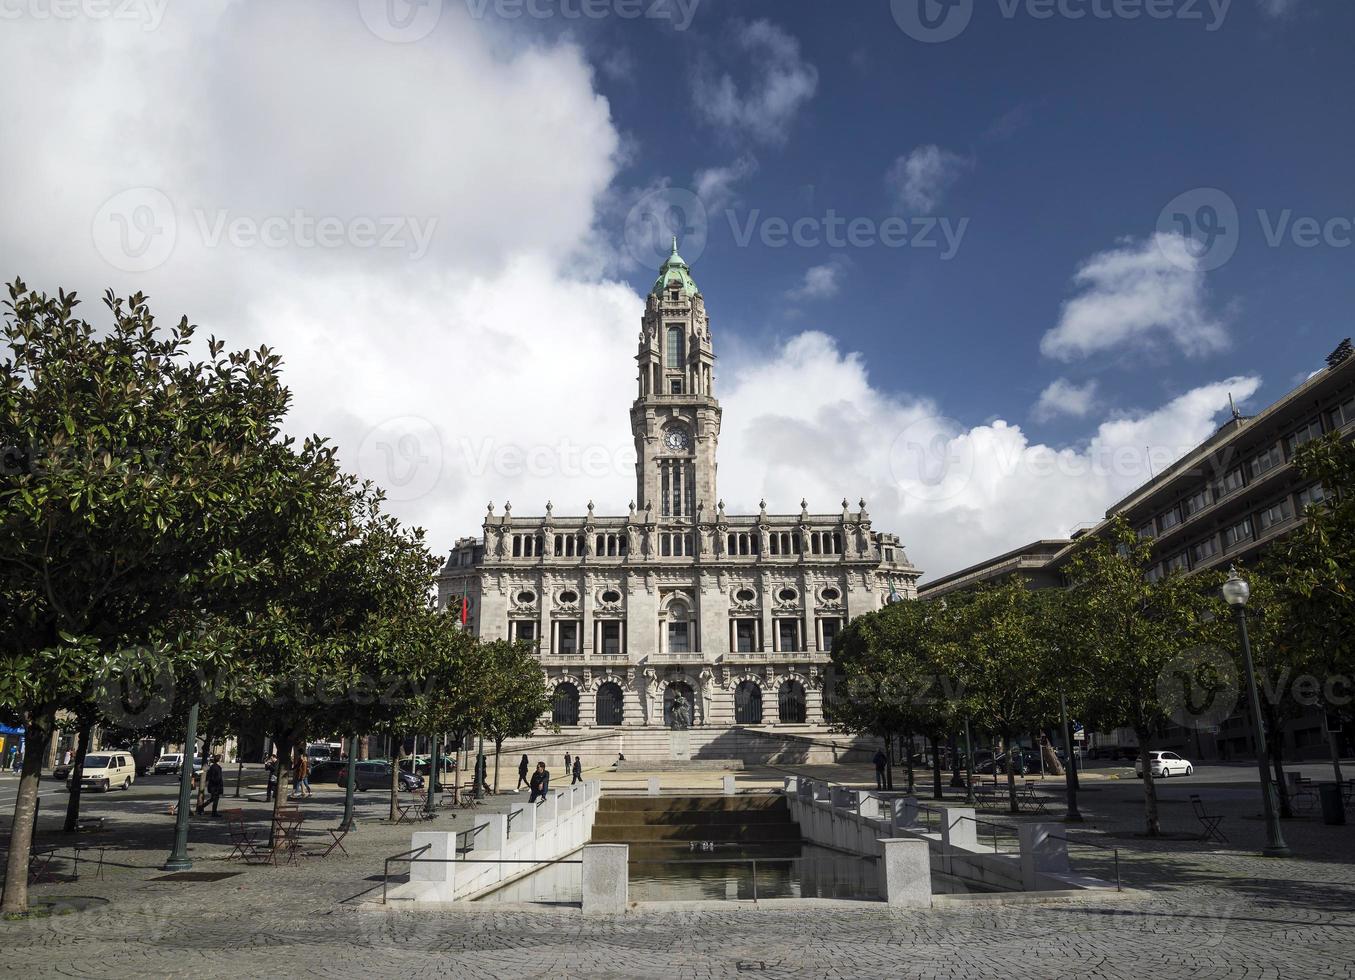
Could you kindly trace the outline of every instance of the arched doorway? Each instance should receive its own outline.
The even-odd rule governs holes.
[[[784,682],[780,688],[778,698],[778,718],[781,723],[802,724],[806,719],[806,694],[803,685],[797,681],[792,679]]]
[[[672,704],[679,691],[687,704],[687,719],[689,727],[694,724],[697,716],[693,689],[687,682],[677,681],[668,685],[664,692],[663,705],[663,724],[665,728],[672,728]]]
[[[762,690],[754,681],[746,680],[739,683],[735,690],[735,720],[737,724],[761,724],[763,719]]]
[[[577,688],[572,682],[561,682],[554,688],[552,712],[552,722],[557,725],[574,726],[579,725],[580,696]]]
[[[601,684],[598,688],[596,696],[596,724],[600,726],[620,726],[623,722],[623,692],[618,684],[609,681]]]

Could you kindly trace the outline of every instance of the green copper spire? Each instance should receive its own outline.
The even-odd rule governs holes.
[[[699,295],[699,290],[691,276],[688,265],[678,252],[678,241],[674,235],[670,255],[660,268],[659,276],[651,290],[651,294],[660,294],[666,289],[681,288],[688,297]]]

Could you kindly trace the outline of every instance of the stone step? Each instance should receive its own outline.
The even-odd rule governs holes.
[[[736,842],[750,841],[761,842],[773,841],[788,842],[802,840],[798,824],[727,823],[702,825],[692,824],[606,826],[595,825],[592,832],[592,843],[622,843],[656,841],[713,841]]]
[[[732,796],[694,796],[674,797],[618,796],[604,793],[599,802],[598,816],[620,812],[650,812],[660,814],[686,812],[723,812],[768,811],[779,812],[789,817],[789,807],[784,796],[771,794]]]

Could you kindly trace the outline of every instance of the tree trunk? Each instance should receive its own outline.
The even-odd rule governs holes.
[[[356,757],[358,761],[365,761],[369,759],[370,743],[370,736],[363,735],[358,740]]]
[[[1333,766],[1335,780],[1338,785],[1342,784],[1343,780],[1343,776],[1340,761],[1340,749],[1338,737],[1335,732],[1328,731],[1328,739],[1329,749]]]
[[[915,791],[915,777],[913,761],[913,737],[911,731],[907,736],[903,748],[903,753],[905,758],[907,781],[907,791],[911,796]]]
[[[939,754],[939,744],[937,736],[934,734],[929,737],[932,755],[933,785],[933,798],[940,801],[943,797],[941,782],[941,762]]]
[[[1284,772],[1282,756],[1283,748],[1278,738],[1272,738],[1267,742],[1267,747],[1279,802],[1279,815],[1283,818],[1290,818],[1294,816],[1290,791]],[[1274,725],[1269,729],[1272,733],[1278,730]]]
[[[1019,813],[1015,775],[1015,768],[1011,748],[1010,739],[1005,733],[1000,736],[1004,756],[1008,790],[1010,812],[1014,814]]]
[[[287,782],[290,778],[293,764],[291,733],[275,733],[274,741],[276,750],[287,747],[286,753],[277,752],[276,773],[278,778],[273,800],[273,809],[268,832],[268,846],[271,848],[275,846],[276,831],[279,812],[283,807],[284,796],[290,794],[286,788]],[[192,760],[190,756],[186,763],[191,767]]]
[[[197,797],[195,805],[196,812],[200,814],[205,810],[206,800],[206,792],[205,785],[207,768],[210,764],[210,752],[216,736],[212,733],[208,733],[204,736],[202,752],[202,769],[197,784]],[[190,758],[190,766],[193,760]]]
[[[1150,734],[1145,731],[1137,731],[1144,784],[1145,804],[1146,835],[1150,837],[1160,836],[1161,830],[1156,789],[1150,762],[1150,753],[1152,746]]]
[[[1057,777],[1065,775],[1064,766],[1059,760],[1047,735],[1041,731],[1039,742],[1044,771],[1049,774]],[[1071,746],[1068,751],[1071,753]]]
[[[962,788],[964,785],[960,770],[960,757],[958,749],[958,735],[952,731],[949,737],[949,744],[951,756],[951,766],[952,770],[950,786],[954,788]]]
[[[28,911],[28,869],[35,829],[40,777],[45,756],[52,738],[53,719],[49,714],[35,719],[30,716],[25,725],[25,749],[15,805],[8,851],[3,899],[0,903],[0,914],[7,915],[21,914]]]
[[[393,749],[391,763],[390,801],[388,819],[392,822],[396,821],[398,816],[398,802],[400,761],[403,756],[403,739],[392,737],[392,745]]]
[[[85,723],[79,728],[76,753],[69,776],[71,789],[69,794],[64,829],[67,833],[77,832],[82,792],[81,783],[84,761],[89,749],[93,723]]]
[[[495,752],[495,764],[493,784],[493,793],[497,795],[499,791],[500,757],[503,738],[494,738]],[[570,773],[566,772],[564,777],[566,780],[570,778]]]
[[[890,732],[885,735],[886,744],[885,748],[887,759],[887,763],[885,777],[885,787],[887,791],[892,791],[894,787],[893,780],[893,774],[896,761],[896,750],[894,733]]]

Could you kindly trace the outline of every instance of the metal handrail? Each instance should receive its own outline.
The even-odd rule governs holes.
[[[473,850],[475,839],[481,832],[488,828],[489,824],[485,823],[457,833],[455,836],[462,839],[462,844],[455,847],[458,852]]]
[[[411,863],[433,846],[429,843],[419,848],[400,853],[385,859],[383,865],[382,905],[386,904],[388,877],[389,879],[389,866],[392,861],[408,859],[407,863]]]
[[[1118,847],[1068,837],[1060,835],[1049,834],[1047,839],[1061,840],[1068,844],[1091,847],[1112,852],[1116,887],[1116,891],[1122,891],[1119,866],[1119,856]]]

